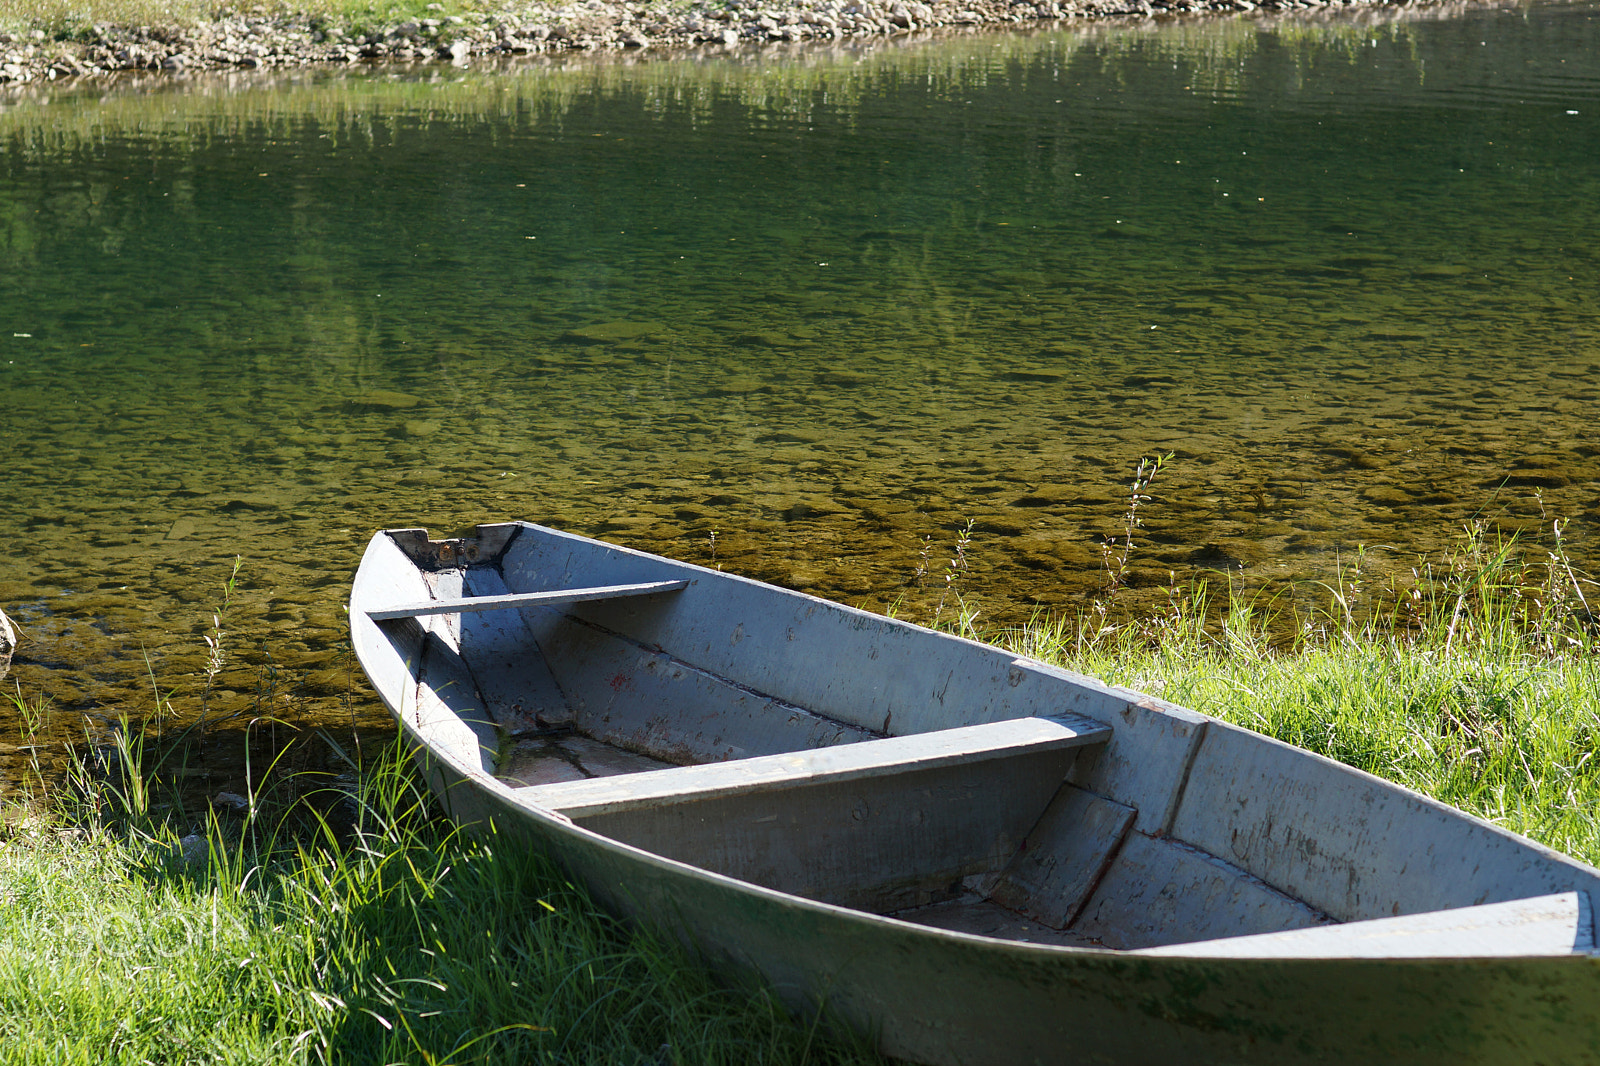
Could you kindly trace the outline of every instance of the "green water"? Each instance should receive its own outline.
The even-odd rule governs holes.
[[[869,606],[931,613],[960,527],[974,523],[962,589],[991,622],[1080,607],[1101,580],[1100,538],[1117,527],[1133,462],[1171,450],[1133,560],[1135,586],[1202,577],[1311,594],[1363,545],[1378,568],[1445,546],[1475,514],[1519,530],[1568,516],[1568,546],[1586,566],[1600,561],[1600,437],[1600,7],[1572,4],[1327,24],[1235,21],[949,38],[775,58],[568,61],[501,71],[326,74],[242,81],[151,82],[0,99],[0,601],[30,636],[13,676],[69,709],[103,709],[148,690],[147,655],[162,686],[190,697],[203,686],[204,634],[235,555],[244,561],[214,704],[225,712],[377,723],[370,696],[348,703],[343,602],[362,545],[377,527],[530,518]],[[270,652],[272,698],[254,697]]]

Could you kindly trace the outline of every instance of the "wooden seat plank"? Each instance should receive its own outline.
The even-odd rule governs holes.
[[[688,579],[547,591],[541,592],[439,599],[418,602],[367,612],[374,621],[386,621],[432,615],[468,613],[539,606],[546,607],[578,602],[614,599],[678,591],[690,584]]]
[[[515,789],[517,797],[595,832],[663,856],[771,888],[843,906],[884,913],[945,899],[965,878],[994,869],[1015,852],[1085,745],[1107,741],[1112,730],[1091,718],[1026,718],[742,759]]]
[[[537,786],[517,790],[522,798],[577,819],[611,813],[733,797],[818,784],[836,784],[915,771],[932,770],[1034,752],[1043,752],[1106,743],[1112,729],[1096,720],[1072,714],[1056,717],[1029,717],[913,735],[884,738],[780,754],[604,778]]]

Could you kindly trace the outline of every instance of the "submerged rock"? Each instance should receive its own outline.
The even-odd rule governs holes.
[[[0,611],[0,678],[4,677],[8,671],[14,649],[16,645],[16,638],[14,629],[3,611]]]
[[[614,343],[640,339],[663,332],[666,327],[662,323],[647,321],[614,321],[581,326],[570,330],[562,336],[563,340],[581,343]]]
[[[372,390],[350,398],[347,402],[347,407],[352,410],[383,411],[408,410],[423,404],[421,398],[410,394],[392,390]]]
[[[209,862],[211,855],[211,847],[208,839],[200,834],[190,834],[179,839],[176,844],[169,849],[170,858],[180,866],[197,867]]]

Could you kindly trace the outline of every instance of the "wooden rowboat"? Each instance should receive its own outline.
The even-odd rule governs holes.
[[[966,640],[749,580],[529,524],[481,525],[473,538],[433,541],[417,528],[376,534],[356,575],[350,613],[355,650],[375,688],[421,751],[431,784],[453,819],[486,824],[549,853],[606,907],[682,936],[716,965],[755,969],[803,1010],[816,1006],[876,1037],[885,1053],[923,1063],[1600,1063],[1600,972],[1590,903],[1600,871],[1413,792],[1193,711]]]

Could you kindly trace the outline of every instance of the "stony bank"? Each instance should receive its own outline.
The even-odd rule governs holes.
[[[381,17],[373,9],[313,11],[305,7],[232,11],[137,24],[69,17],[0,18],[0,83],[33,83],[143,70],[172,72],[374,62],[453,62],[567,51],[709,48],[747,48],[768,43],[896,36],[945,27],[1014,26],[1051,21],[1118,18],[1139,20],[1240,12],[1336,12],[1346,8],[1407,6],[1352,0],[934,0],[652,0],[644,3],[582,0],[563,3],[523,3],[478,10],[431,1],[415,8],[415,17],[396,7]]]

